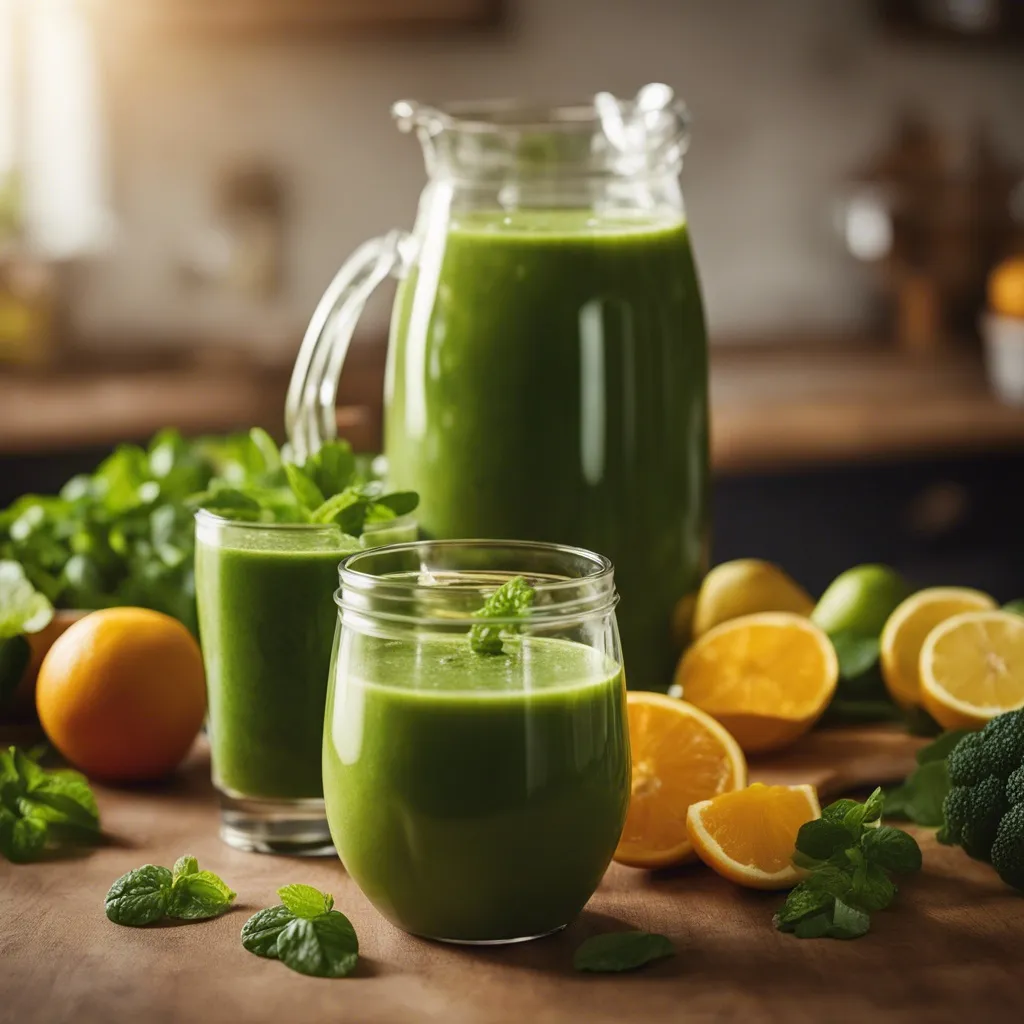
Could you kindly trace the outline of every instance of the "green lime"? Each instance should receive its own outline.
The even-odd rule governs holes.
[[[811,615],[812,621],[827,633],[833,634],[847,631],[866,636],[879,636],[891,612],[911,593],[911,589],[901,575],[886,565],[868,564],[854,567],[841,573],[827,588]]]

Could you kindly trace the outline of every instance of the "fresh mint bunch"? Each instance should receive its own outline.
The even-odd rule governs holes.
[[[241,480],[216,479],[206,491],[190,499],[191,504],[234,519],[256,521],[337,524],[344,534],[354,539],[359,538],[367,526],[387,522],[414,511],[418,504],[418,496],[411,492],[385,493],[383,484],[363,476],[364,470],[345,441],[328,442],[301,465],[288,461],[265,431],[255,429],[249,433],[252,444],[262,462],[262,469]]]
[[[507,619],[524,618],[533,604],[536,592],[523,576],[516,576],[503,583],[486,601],[482,608],[474,613],[474,617],[482,619]],[[490,625],[483,622],[473,626],[470,632],[470,642],[472,650],[481,654],[495,655],[503,653],[501,634],[503,630],[514,633],[518,628],[507,623]]]
[[[899,829],[879,824],[885,798],[881,789],[876,789],[864,803],[846,799],[834,802],[824,809],[821,818],[804,824],[798,834],[793,862],[811,873],[792,890],[774,920],[775,926],[800,938],[829,938],[851,939],[863,936],[870,928],[870,913],[888,907],[898,891],[889,874],[911,874],[921,868],[921,852],[914,838]]]
[[[919,750],[916,756],[918,766],[907,778],[904,783],[886,794],[884,812],[887,817],[909,820],[923,826],[938,827],[944,825],[943,803],[951,787],[947,761],[948,756],[966,732],[962,730],[946,732],[929,744]]]
[[[71,770],[46,771],[26,753],[15,747],[0,751],[0,853],[11,862],[22,863],[41,859],[58,848],[71,844],[96,843],[101,837],[99,815],[95,799],[84,776]]]
[[[307,885],[293,884],[277,890],[282,903],[258,912],[250,918],[242,928],[241,937],[243,947],[255,955],[270,959],[277,959],[296,972],[310,976],[330,978],[346,977],[354,971],[358,960],[358,941],[355,931],[347,917],[334,909],[333,897]]]
[[[105,899],[105,915],[114,923],[127,926],[140,927],[155,923],[166,917],[181,920],[201,920],[219,916],[228,910],[237,895],[214,873],[199,869],[197,858],[186,854],[176,862],[172,871],[162,866],[146,865],[125,874],[113,883]]]
[[[621,972],[635,970],[653,961],[674,955],[674,946],[667,936],[639,931],[609,933],[593,936],[578,947],[574,955],[573,965],[577,971],[601,973]]]

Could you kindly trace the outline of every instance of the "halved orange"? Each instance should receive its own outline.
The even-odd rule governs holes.
[[[920,666],[922,699],[925,709],[946,729],[978,729],[996,716],[1024,706],[1024,616],[1002,611],[977,611],[957,615],[936,626],[929,634],[922,648]]]
[[[614,860],[631,866],[647,868],[663,867],[692,858],[693,851],[686,827],[686,813],[691,804],[746,785],[747,765],[739,745],[722,725],[692,705],[661,694],[632,690],[627,696],[632,765],[632,790],[626,821]]]
[[[802,825],[821,816],[821,810],[814,787],[809,785],[772,786],[756,783],[750,787],[691,805],[687,817],[688,832],[695,851],[702,861],[722,876],[742,886],[760,889],[791,888],[807,874],[792,863],[798,831]]]
[[[768,612],[744,616],[725,622],[701,636],[686,652],[677,668],[676,679],[683,698],[722,722],[748,755],[782,748],[809,730],[827,707],[837,686],[839,666],[835,650],[827,635],[808,618],[789,612]]]
[[[886,622],[880,638],[880,661],[885,684],[891,697],[903,707],[920,706],[922,698],[920,684],[920,653],[928,634],[940,623],[963,612],[995,609],[997,605],[991,597],[977,590],[959,587],[931,587],[916,593],[904,600],[892,613]]]

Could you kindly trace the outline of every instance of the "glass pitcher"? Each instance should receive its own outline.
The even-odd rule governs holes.
[[[691,598],[706,568],[708,513],[707,343],[702,303],[678,179],[687,139],[687,112],[667,86],[654,84],[627,101],[602,93],[585,105],[537,108],[504,102],[437,109],[404,100],[392,108],[400,129],[415,132],[424,149],[428,177],[412,234],[396,231],[362,245],[341,269],[320,302],[304,338],[290,387],[286,415],[290,444],[299,459],[335,435],[335,403],[339,377],[357,318],[372,290],[388,276],[398,277],[385,382],[385,448],[390,486],[420,492],[419,520],[426,537],[537,540],[585,547],[609,557],[617,567],[625,667],[631,687],[663,689],[669,684],[676,649],[686,639]]]

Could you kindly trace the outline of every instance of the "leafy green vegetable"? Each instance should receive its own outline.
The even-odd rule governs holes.
[[[341,913],[333,909],[333,897],[307,885],[293,884],[277,890],[283,904],[260,911],[249,919],[242,928],[241,939],[244,948],[261,957],[280,960],[293,971],[311,976],[333,978],[349,976],[355,968],[358,960],[358,940],[350,921]]]
[[[904,783],[886,794],[885,812],[887,816],[910,820],[918,824],[936,828],[943,824],[943,803],[951,785],[948,772],[947,759],[948,755],[966,733],[962,731],[951,731],[945,733],[919,751],[916,756],[918,766],[907,778]]]
[[[175,863],[173,871],[154,865],[145,865],[120,877],[112,885],[105,899],[106,916],[114,923],[136,927],[152,924],[166,917],[183,920],[200,920],[220,916],[231,906],[237,895],[214,873],[200,869],[195,857],[186,854]]]
[[[0,640],[37,632],[49,624],[53,616],[53,606],[46,596],[35,589],[19,562],[4,559],[0,564]]]
[[[154,923],[166,916],[173,883],[172,873],[166,868],[153,865],[145,865],[118,878],[111,886],[105,898],[105,913],[109,920],[120,925],[139,927]]]
[[[331,894],[325,894],[311,886],[300,884],[292,884],[278,889],[278,895],[285,907],[295,916],[312,919],[330,911],[335,903]]]
[[[70,844],[96,842],[100,837],[99,814],[95,799],[83,775],[70,770],[46,771],[24,752],[14,747],[0,751],[0,854],[16,864],[39,859],[48,851]]]
[[[651,962],[674,954],[674,948],[667,936],[638,931],[608,933],[594,936],[580,945],[575,952],[573,963],[576,970],[587,972],[608,973],[634,970]]]
[[[89,609],[126,605],[151,608],[174,616],[197,634],[194,574],[194,512],[201,507],[222,516],[243,521],[309,522],[313,511],[345,488],[358,488],[358,510],[348,514],[343,530],[357,539],[365,524],[387,520],[416,507],[415,495],[385,495],[367,459],[357,459],[344,441],[330,442],[301,466],[287,467],[274,441],[257,427],[247,434],[187,441],[175,430],[160,431],[146,448],[123,444],[92,473],[71,478],[57,496],[26,495],[0,513],[0,567],[12,562],[18,571],[0,568],[0,667],[22,661],[24,645],[4,650],[3,639],[12,628],[18,634],[42,619],[44,601],[58,607]],[[0,673],[0,694],[12,690],[13,667]]]
[[[911,874],[921,868],[921,852],[914,838],[898,829],[878,824],[884,802],[883,790],[876,789],[864,804],[846,799],[837,801],[823,809],[821,818],[804,824],[798,833],[794,863],[809,870],[811,874],[792,890],[774,920],[776,928],[803,938],[857,938],[867,933],[870,925],[869,915],[890,905],[898,891],[887,873]]]
[[[516,576],[506,581],[488,598],[482,608],[474,613],[474,617],[484,619],[518,619],[526,617],[537,593],[522,576]],[[470,632],[471,649],[478,653],[491,655],[503,653],[501,634],[503,629],[508,632],[517,631],[518,627],[514,624],[508,622],[493,625],[481,624],[473,626]]]

